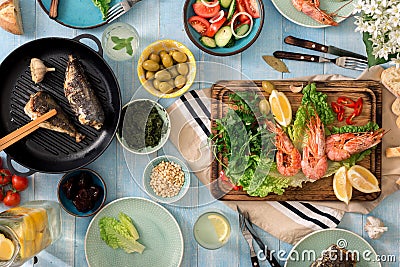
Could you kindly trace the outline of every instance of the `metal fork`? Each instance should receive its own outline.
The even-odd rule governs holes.
[[[249,230],[248,229],[245,222],[245,217],[242,215],[244,214],[239,213],[239,223],[241,232],[248,244],[250,248],[250,254],[252,265],[252,266],[257,267],[259,266],[258,258],[253,246],[253,237]]]
[[[127,12],[137,3],[141,1],[142,0],[122,0],[122,1],[114,5],[108,10],[106,18],[106,22],[109,23],[110,23],[121,16]]]
[[[282,59],[286,59],[302,61],[307,61],[312,62],[323,63],[328,62],[333,63],[340,67],[351,69],[359,71],[362,71],[368,68],[368,64],[367,60],[360,59],[351,57],[339,57],[331,59],[320,56],[303,54],[283,51],[276,51],[272,54],[276,57]]]

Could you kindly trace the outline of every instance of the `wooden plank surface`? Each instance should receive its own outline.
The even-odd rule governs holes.
[[[260,201],[264,200],[277,201],[294,201],[337,200],[333,190],[332,176],[326,177],[317,181],[304,183],[302,187],[288,187],[283,194],[279,195],[272,193],[265,197],[252,197],[242,190],[236,191],[228,189],[224,183],[218,179],[220,172],[225,169],[221,163],[228,164],[227,159],[222,158],[219,152],[218,158],[213,161],[210,181],[215,185],[213,188],[213,195],[222,200],[232,201],[236,200],[253,201]],[[328,103],[336,101],[338,97],[344,95],[355,100],[361,97],[364,100],[362,112],[358,117],[354,119],[354,125],[360,126],[372,121],[382,126],[382,87],[380,83],[373,81],[354,81],[349,80],[341,81],[316,82],[317,90],[326,94]],[[247,81],[237,80],[235,81],[220,81],[213,85],[212,90],[211,125],[213,134],[217,134],[215,129],[217,125],[216,120],[224,117],[229,109],[233,108],[232,103],[229,98],[231,94],[243,92],[253,92],[262,99],[268,99],[269,94],[262,90],[261,85],[262,81]],[[285,93],[291,104],[294,115],[300,105],[302,97],[302,93],[294,93],[290,91],[289,86],[299,86],[307,84],[303,81],[278,81],[270,81],[278,91]],[[370,170],[377,178],[381,186],[381,144],[378,144],[371,154],[361,161],[359,164]],[[353,190],[352,200],[370,201],[378,198],[381,192],[366,194],[357,190]],[[337,126],[340,127],[346,125],[345,121],[341,122],[336,121],[327,127]],[[349,110],[345,116],[349,116]]]
[[[305,28],[295,24],[282,17],[269,0],[263,0],[265,8],[265,20],[263,29],[258,39],[249,49],[238,55],[227,57],[216,57],[206,54],[195,47],[188,38],[183,28],[182,11],[184,0],[142,0],[131,10],[116,21],[126,22],[134,26],[140,34],[140,44],[139,51],[132,61],[116,62],[104,56],[116,75],[120,84],[123,104],[127,103],[135,93],[145,97],[151,97],[141,87],[136,74],[137,61],[140,53],[147,45],[159,39],[171,38],[184,43],[193,53],[198,62],[213,62],[213,70],[198,70],[198,82],[191,89],[205,88],[222,79],[230,80],[234,79],[269,80],[324,74],[339,74],[354,78],[358,76],[360,72],[340,68],[332,64],[301,63],[293,61],[285,61],[290,71],[284,74],[274,71],[261,59],[261,55],[271,55],[276,50],[285,50],[304,53],[306,50],[284,44],[282,40],[289,35],[312,40],[363,54],[365,50],[360,34],[355,32],[354,18],[350,17],[335,27],[320,29]],[[221,202],[213,200],[198,194],[197,199],[207,201],[207,205],[190,208],[181,208],[164,205],[176,218],[182,230],[185,243],[185,248],[182,266],[198,267],[251,266],[247,243],[239,233],[237,214]],[[132,157],[126,156],[120,144],[115,139],[102,156],[88,166],[98,172],[104,178],[108,188],[107,203],[117,198],[128,196],[136,196],[147,197],[133,177],[140,177],[148,158],[139,158],[128,168],[127,161],[131,161]],[[83,33],[91,33],[100,39],[106,25],[95,29],[81,30],[67,28],[48,18],[35,0],[20,0],[25,33],[21,36],[15,36],[0,29],[1,46],[0,53],[0,62],[16,48],[30,40],[53,36],[71,38]],[[397,257],[395,262],[384,262],[381,266],[398,267],[400,260],[399,242],[400,234],[400,194],[397,192],[383,201],[370,215],[381,217],[390,230],[380,240],[372,240],[367,237],[363,227],[367,215],[347,213],[338,227],[350,230],[363,236],[380,255],[393,255]],[[74,218],[62,210],[62,236],[60,240],[38,255],[39,261],[35,266],[77,266],[82,267],[87,266],[84,251],[84,240],[87,226],[92,218]],[[193,237],[193,225],[199,214],[208,209],[219,209],[227,215],[232,227],[232,235],[226,247],[214,251],[206,250],[197,245]],[[62,174],[53,174],[37,173],[29,177],[30,188],[22,193],[22,202],[34,199],[44,199],[57,200],[56,189]],[[257,228],[258,233],[269,248],[281,253],[279,259],[283,266],[284,260],[292,246]],[[161,153],[173,151],[174,147],[170,142]],[[383,105],[390,105],[394,98],[383,100]],[[270,266],[266,262],[262,261],[259,266]],[[0,203],[0,211],[7,209]],[[172,103],[167,101],[159,101],[166,105]],[[92,42],[87,42],[88,46],[95,47]],[[22,172],[24,168],[14,163]],[[0,155],[4,160],[5,154],[0,151]],[[28,262],[25,266],[32,266],[32,262]]]

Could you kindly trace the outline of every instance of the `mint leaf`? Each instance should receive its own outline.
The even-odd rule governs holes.
[[[133,50],[131,44],[129,43],[130,44],[126,44],[126,49],[127,55],[128,53],[131,57],[133,53]]]
[[[116,45],[112,48],[115,50],[120,50],[126,47],[127,46],[123,43],[121,43]]]
[[[115,44],[124,43],[125,41],[125,39],[120,39],[119,37],[115,36],[111,36],[112,43],[113,41]]]

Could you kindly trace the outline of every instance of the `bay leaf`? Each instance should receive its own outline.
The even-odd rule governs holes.
[[[266,63],[274,69],[280,72],[289,73],[289,71],[285,63],[281,60],[273,56],[264,55],[262,57]]]

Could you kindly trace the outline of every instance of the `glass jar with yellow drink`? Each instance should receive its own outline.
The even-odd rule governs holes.
[[[10,209],[0,213],[0,267],[7,266],[19,266],[38,253],[49,246],[59,238],[61,233],[61,216],[59,203],[51,201],[31,201],[21,206]]]
[[[221,213],[217,211],[208,211],[199,216],[199,217],[195,223],[193,230],[194,236],[199,245],[207,249],[217,249],[223,246],[228,242],[230,235],[231,227],[228,219]]]

